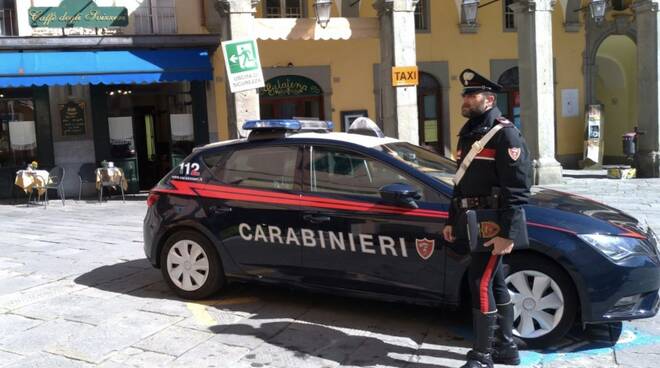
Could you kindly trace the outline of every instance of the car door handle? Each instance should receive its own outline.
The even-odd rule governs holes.
[[[311,223],[318,224],[328,222],[332,221],[330,220],[332,219],[328,216],[307,214],[307,215],[302,216],[304,220]]]
[[[233,210],[232,209],[231,207],[224,207],[210,206],[209,208],[209,212],[212,214],[217,215],[221,215],[229,213]]]

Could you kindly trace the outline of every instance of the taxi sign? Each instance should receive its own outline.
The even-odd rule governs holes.
[[[261,88],[265,86],[256,40],[252,39],[244,39],[242,40],[234,40],[222,42],[222,46],[226,69],[227,76],[231,92],[234,93],[254,89]]]
[[[392,87],[407,86],[417,86],[419,83],[419,74],[417,66],[412,66],[408,67],[392,67]]]

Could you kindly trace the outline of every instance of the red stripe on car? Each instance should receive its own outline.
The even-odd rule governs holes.
[[[322,208],[366,212],[375,212],[389,214],[400,214],[420,217],[447,218],[449,214],[445,211],[439,211],[419,209],[409,209],[392,206],[374,204],[366,202],[341,200],[306,195],[282,193],[260,190],[248,189],[229,186],[205,184],[173,180],[171,184],[176,189],[168,189],[160,188],[153,190],[162,193],[204,197],[210,198],[245,201],[250,202],[289,205],[298,205],[304,207]]]

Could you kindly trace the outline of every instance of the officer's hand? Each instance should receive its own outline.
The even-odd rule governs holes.
[[[500,237],[496,237],[484,243],[485,248],[493,245],[493,249],[492,254],[495,255],[502,255],[511,253],[513,249],[514,245],[513,240],[505,238]]]
[[[444,240],[450,243],[453,243],[455,240],[455,238],[453,234],[453,227],[450,225],[446,225],[443,229],[443,234]]]

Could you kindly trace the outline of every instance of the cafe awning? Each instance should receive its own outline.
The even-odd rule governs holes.
[[[36,51],[0,52],[0,87],[20,87],[49,85],[82,84],[116,84],[151,83],[202,80],[213,80],[213,71],[208,51],[204,49],[179,49],[145,50],[75,51]]]

